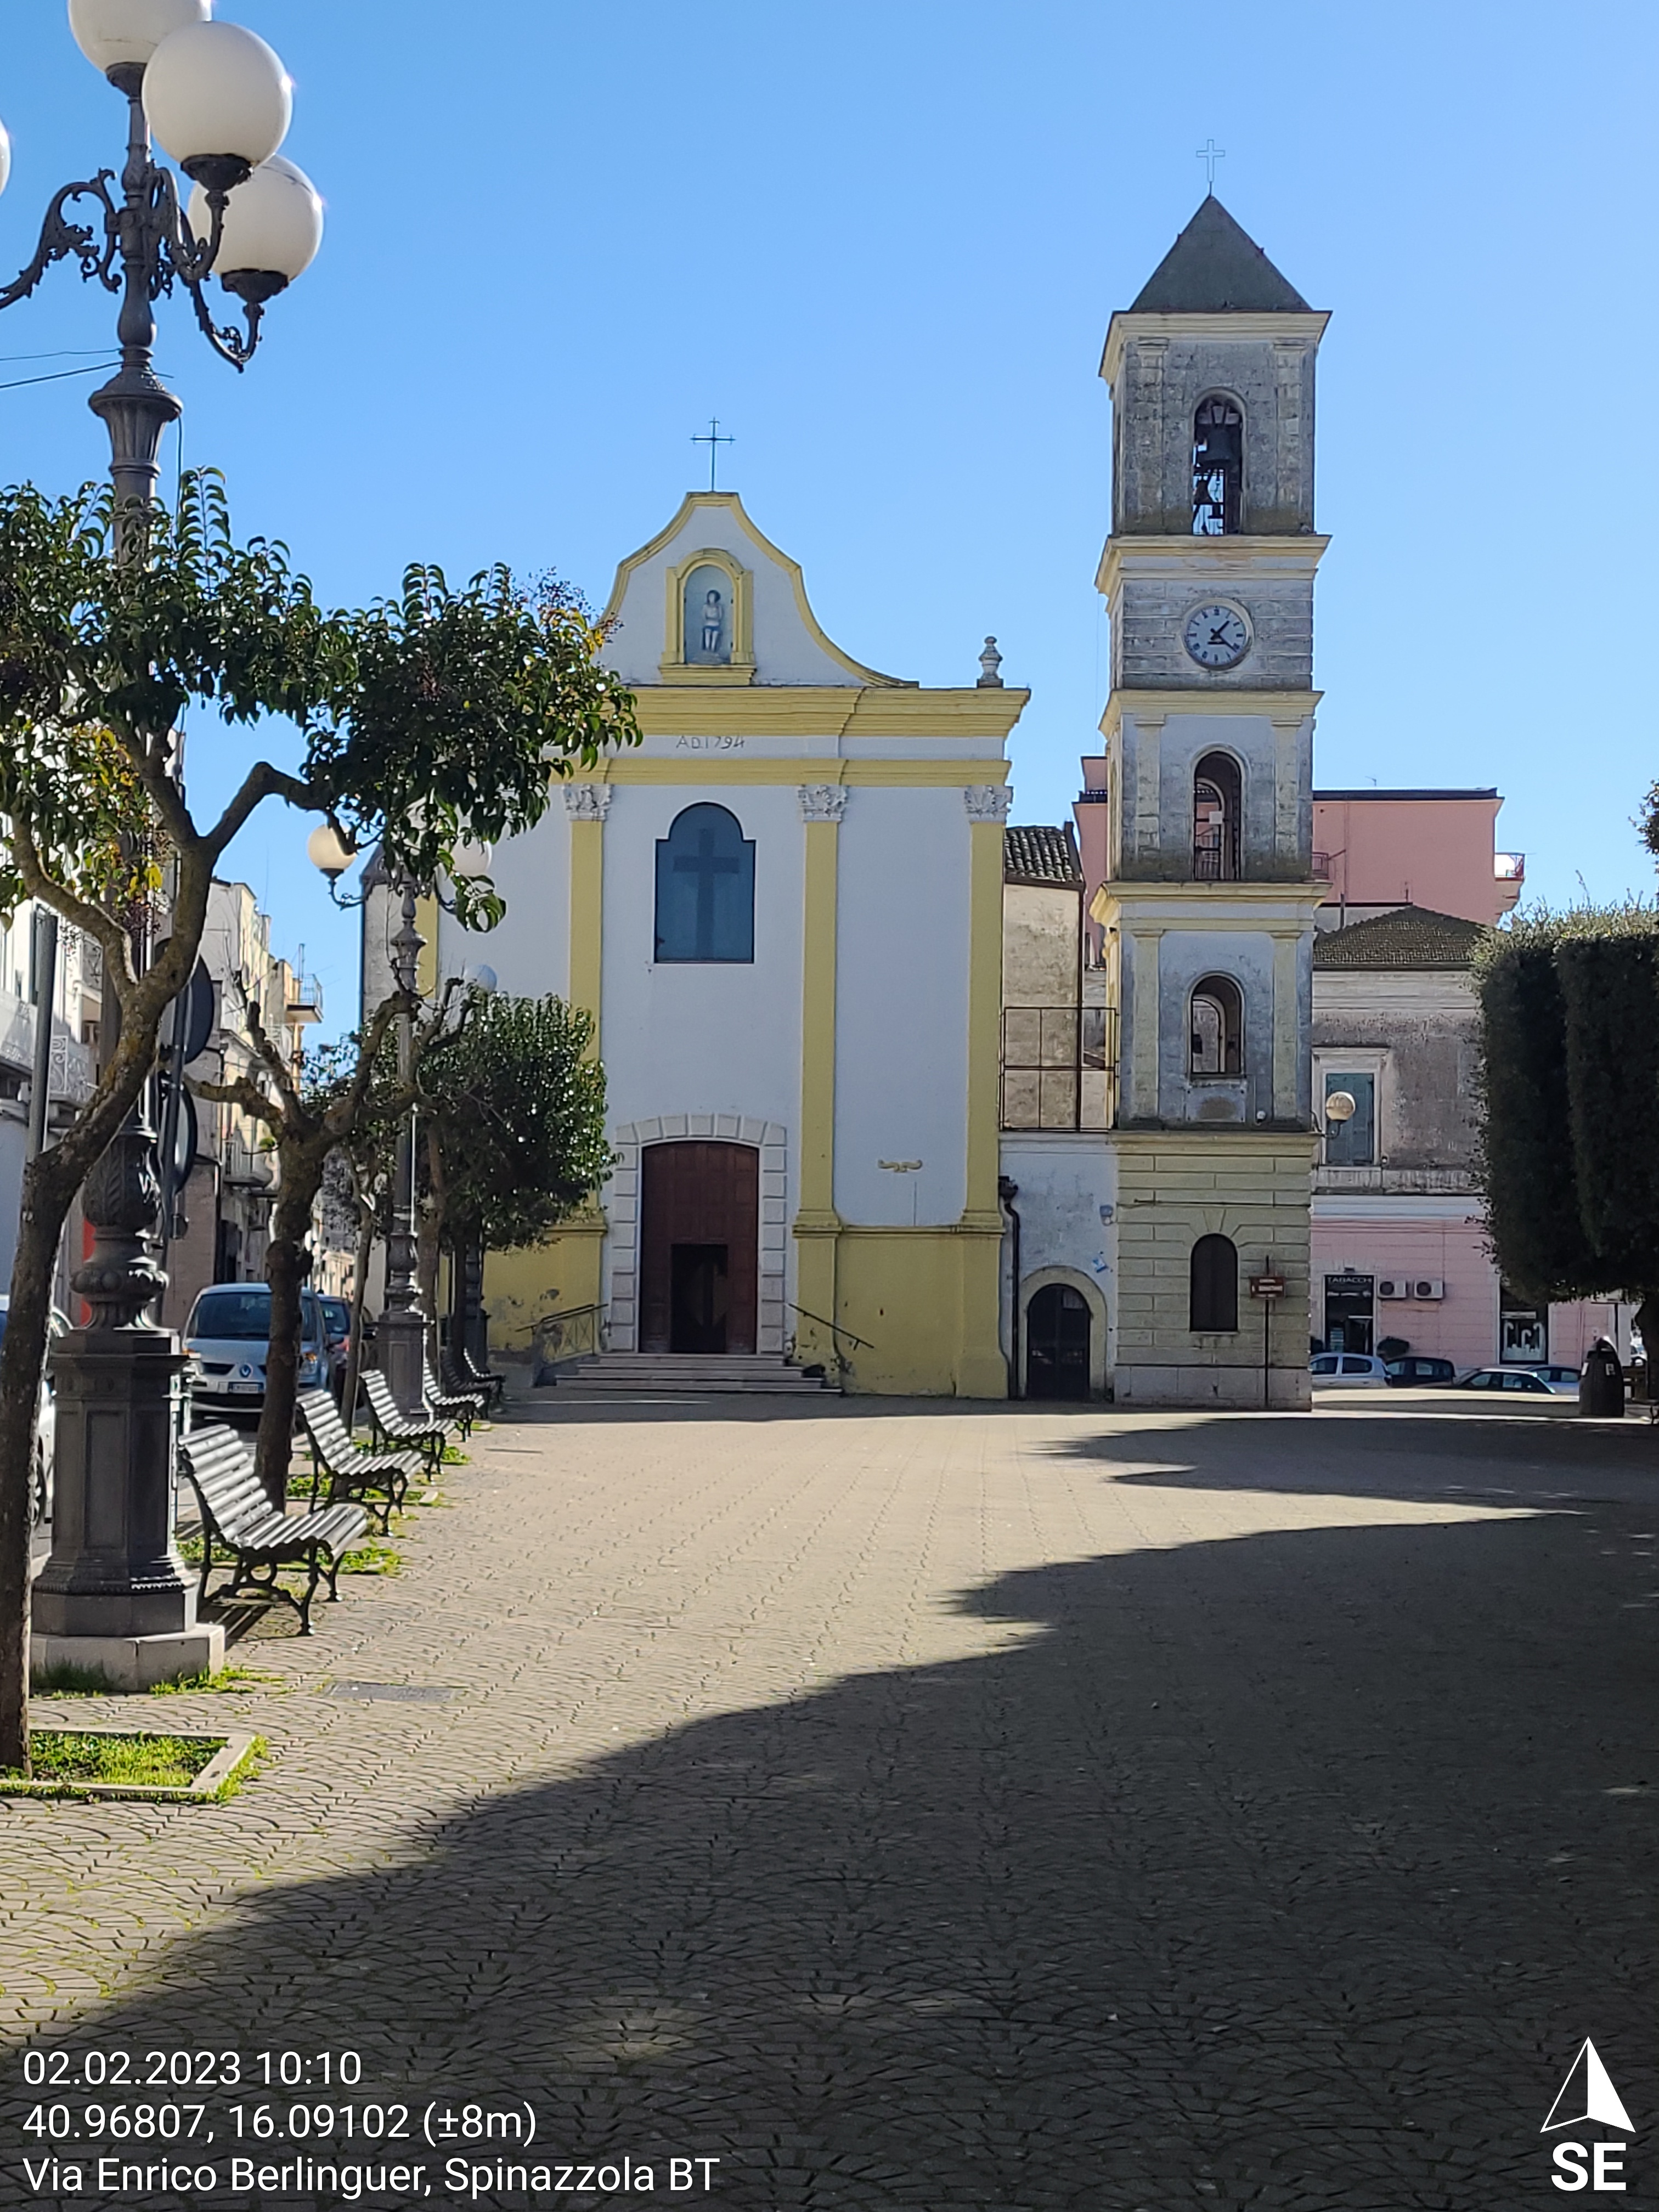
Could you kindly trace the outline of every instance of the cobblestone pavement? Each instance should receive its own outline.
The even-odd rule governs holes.
[[[279,1678],[242,1696],[42,1703],[40,1715],[252,1723],[274,1747],[266,1772],[223,1808],[0,1803],[0,1997],[8,2035],[69,2045],[358,2051],[365,2098],[531,2100],[543,2156],[653,2160],[719,2157],[711,2203],[738,2212],[1042,2211],[1232,2205],[1503,2212],[1556,2202],[1541,2122],[1581,2039],[1592,2035],[1637,2124],[1626,2204],[1656,2202],[1650,1945],[1659,1441],[1650,1430],[1354,1409],[1280,1418],[1115,1417],[1108,1410],[750,1401],[639,1407],[537,1401],[478,1441],[441,1507],[416,1516],[398,1578],[351,1582],[307,1643],[279,1623],[236,1653]],[[23,2202],[16,2052],[7,2055],[0,2188]],[[341,1681],[437,1688],[437,1701],[342,1696]],[[486,2182],[479,2203],[527,2203]]]

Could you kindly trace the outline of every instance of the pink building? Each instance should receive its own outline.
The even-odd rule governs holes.
[[[1315,793],[1315,848],[1332,885],[1314,950],[1312,1029],[1315,1103],[1346,1091],[1358,1108],[1348,1122],[1330,1125],[1314,1176],[1311,1328],[1327,1347],[1376,1351],[1392,1342],[1464,1365],[1555,1360],[1576,1365],[1597,1334],[1613,1334],[1628,1352],[1628,1309],[1579,1304],[1540,1312],[1504,1288],[1487,1249],[1475,1174],[1478,1010],[1470,968],[1482,932],[1516,904],[1525,873],[1522,856],[1495,849],[1499,796],[1494,790]]]
[[[1370,913],[1410,905],[1484,924],[1492,924],[1517,903],[1524,881],[1524,855],[1496,850],[1496,821],[1502,801],[1496,789],[1372,790],[1316,791],[1313,795],[1313,841],[1316,871],[1328,877],[1334,920],[1358,920]]]

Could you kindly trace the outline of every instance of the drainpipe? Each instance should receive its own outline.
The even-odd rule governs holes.
[[[1010,1395],[1017,1400],[1024,1395],[1022,1371],[1022,1322],[1020,1299],[1022,1273],[1021,1251],[1021,1218],[1012,1202],[1018,1194],[1018,1185],[1007,1176],[999,1176],[998,1195],[1012,1226],[1012,1288],[1011,1305],[1011,1357]]]

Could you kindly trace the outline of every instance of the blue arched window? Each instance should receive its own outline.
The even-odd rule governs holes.
[[[659,963],[753,963],[755,842],[744,839],[739,821],[724,807],[703,802],[682,811],[656,848],[655,957]]]

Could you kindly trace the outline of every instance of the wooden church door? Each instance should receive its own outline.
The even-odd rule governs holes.
[[[649,1146],[641,1152],[640,1348],[646,1352],[754,1352],[757,1341],[758,1249],[758,1152],[750,1146],[688,1139]]]

